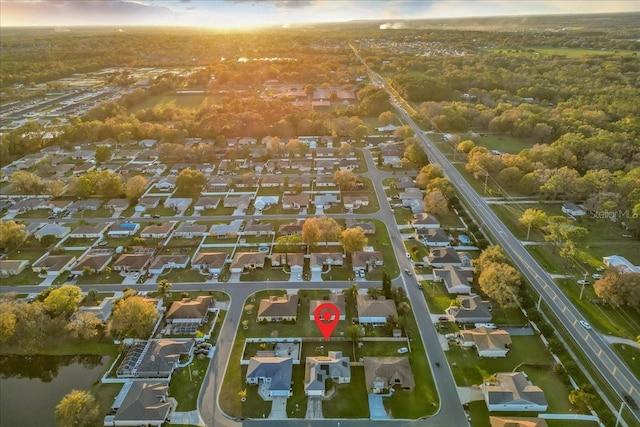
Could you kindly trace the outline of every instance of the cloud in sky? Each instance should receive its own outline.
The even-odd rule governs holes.
[[[548,0],[424,0],[255,0],[196,1],[191,0],[0,0],[0,26],[144,25],[159,25],[233,27],[267,26],[287,24],[361,20],[415,19],[481,16],[576,13],[640,12],[640,2],[633,0],[586,1]]]

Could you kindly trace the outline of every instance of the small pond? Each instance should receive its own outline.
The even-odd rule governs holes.
[[[16,427],[27,426],[52,427],[56,426],[54,413],[55,407],[65,395],[73,389],[87,390],[100,378],[110,357],[97,355],[55,356],[34,355],[32,356],[0,356],[0,426],[12,426]]]

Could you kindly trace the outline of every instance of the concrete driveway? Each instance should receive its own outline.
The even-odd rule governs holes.
[[[383,398],[381,395],[370,393],[368,396],[369,405],[370,413],[370,419],[374,420],[389,419],[383,404]]]
[[[271,419],[288,419],[286,408],[287,397],[272,397],[272,406],[271,411],[268,418]]]
[[[309,396],[307,404],[307,411],[304,419],[323,419],[322,406],[322,398],[318,396]]]

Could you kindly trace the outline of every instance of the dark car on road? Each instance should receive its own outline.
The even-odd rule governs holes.
[[[636,402],[630,395],[626,394],[623,396],[626,403],[629,407],[635,410],[638,410],[639,408],[637,403]]]

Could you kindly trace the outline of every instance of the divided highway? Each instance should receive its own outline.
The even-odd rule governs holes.
[[[465,179],[446,157],[438,149],[403,108],[396,102],[391,103],[405,122],[411,126],[432,163],[439,165],[462,197],[475,212],[482,225],[493,237],[495,242],[503,247],[506,253],[510,256],[526,278],[535,288],[587,357],[596,368],[607,379],[622,401],[624,393],[630,395],[636,402],[640,402],[640,382],[596,331],[587,330],[580,325],[581,315],[549,275],[528,252],[522,244],[501,221],[481,196],[467,184]],[[383,79],[369,70],[372,80],[387,91],[393,97]],[[640,411],[634,410],[634,415],[640,422]]]

